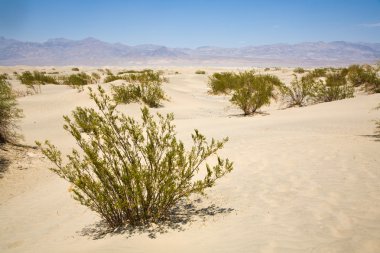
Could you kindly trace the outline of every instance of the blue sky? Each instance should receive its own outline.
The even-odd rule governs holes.
[[[256,1],[232,0],[228,1],[220,0],[163,0],[149,1],[137,0],[133,1],[123,0],[0,0],[0,36],[22,40],[41,42],[51,38],[83,39],[87,37],[94,37],[109,42],[119,42],[130,45],[145,44],[158,44],[173,47],[195,47],[209,45],[227,47],[281,43],[294,43],[310,41],[335,41],[340,40],[356,42],[380,42],[380,0],[278,0]]]

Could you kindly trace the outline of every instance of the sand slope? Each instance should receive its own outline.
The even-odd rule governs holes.
[[[68,184],[47,170],[49,162],[42,158],[37,153],[20,158],[30,162],[27,170],[17,171],[17,167],[11,167],[0,181],[0,252],[328,252],[380,252],[380,140],[372,136],[374,129],[374,119],[380,118],[380,111],[371,110],[380,102],[380,94],[370,95],[359,94],[356,98],[304,107],[281,110],[275,104],[264,109],[266,116],[242,117],[236,116],[240,111],[230,106],[227,98],[207,95],[206,76],[193,74],[193,69],[180,69],[181,75],[170,75],[170,83],[164,87],[171,99],[164,107],[153,111],[175,112],[178,136],[188,145],[191,131],[196,128],[209,137],[221,138],[229,135],[230,140],[222,152],[235,162],[235,170],[219,181],[216,187],[208,191],[208,197],[203,199],[195,207],[200,212],[185,218],[190,220],[184,224],[174,224],[163,231],[154,227],[138,231],[132,230],[105,235],[102,239],[93,239],[104,230],[95,227],[99,219],[96,215],[70,198]],[[67,114],[76,106],[87,106],[92,104],[86,94],[61,86],[45,86],[41,94],[19,98],[25,117],[20,124],[27,144],[33,144],[34,140],[49,139],[66,153],[74,143],[62,128],[62,115]],[[122,111],[137,116],[139,111],[137,104],[119,107]],[[279,73],[282,79],[289,80],[292,73]]]

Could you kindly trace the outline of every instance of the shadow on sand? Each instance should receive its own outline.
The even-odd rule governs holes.
[[[198,208],[193,204],[198,201],[194,201],[193,203],[181,203],[171,211],[168,219],[163,220],[156,224],[152,224],[136,226],[127,225],[116,229],[108,227],[104,221],[97,222],[84,228],[78,233],[82,236],[87,236],[95,240],[103,238],[107,235],[111,235],[125,234],[127,238],[129,238],[135,235],[146,234],[152,239],[156,239],[157,235],[166,233],[170,230],[183,231],[185,230],[184,226],[192,222],[200,219],[204,221],[208,217],[220,214],[230,214],[235,209],[229,208],[223,208],[213,205],[211,205],[205,208]]]
[[[0,178],[2,178],[4,174],[7,170],[10,164],[11,163],[9,159],[5,158],[2,153],[1,150],[0,151]],[[7,150],[4,147],[0,146],[0,149],[2,149],[3,150]]]

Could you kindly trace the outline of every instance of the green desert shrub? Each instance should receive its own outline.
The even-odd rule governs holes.
[[[235,90],[240,87],[240,83],[237,82],[237,74],[232,72],[222,72],[220,73],[215,73],[209,77],[208,86],[209,84],[210,90],[211,88],[210,93],[215,95],[222,94],[229,94],[234,90]]]
[[[79,71],[79,68],[75,67],[70,70],[74,71]]]
[[[22,117],[22,109],[17,108],[17,104],[16,97],[12,90],[11,85],[4,79],[0,77],[0,144],[8,142],[15,142],[21,136],[16,133],[17,126],[16,123],[18,119]]]
[[[197,74],[205,74],[207,73],[203,70],[198,70],[194,73]]]
[[[312,100],[315,95],[316,82],[314,78],[309,75],[299,78],[295,75],[289,86],[283,85],[278,87],[280,91],[282,100],[288,107],[299,106],[304,106],[308,104]]]
[[[134,225],[147,224],[151,222],[158,222],[170,216],[170,211],[183,199],[193,194],[204,194],[206,189],[213,186],[217,180],[233,169],[232,163],[227,159],[220,158],[217,153],[224,145],[228,138],[216,142],[213,138],[210,143],[196,129],[192,136],[193,146],[187,151],[183,142],[177,139],[172,114],[152,116],[147,108],[142,109],[141,122],[116,111],[116,106],[105,93],[103,89],[98,87],[99,96],[91,91],[90,95],[97,105],[97,109],[79,107],[73,111],[71,120],[68,116],[64,117],[66,123],[64,127],[75,139],[81,151],[74,150],[67,157],[67,164],[63,159],[59,150],[47,141],[43,145],[37,142],[45,156],[56,165],[51,170],[73,185],[72,191],[75,199],[100,215],[110,227],[116,228],[127,224]],[[203,172],[203,162],[216,154],[216,164],[212,166],[206,164]]]
[[[336,73],[331,73],[326,76],[326,80],[318,82],[316,86],[315,97],[315,102],[327,102],[349,98],[354,97],[354,87],[347,82],[346,77],[339,72],[334,72]]]
[[[162,84],[169,81],[163,77],[161,72],[149,72],[151,71],[134,74],[129,74],[122,79],[125,80],[129,83],[116,86],[117,85],[112,85],[113,96],[114,100],[119,103],[126,103],[126,104],[139,101],[144,103],[150,107],[157,107],[161,106],[161,102],[167,99],[164,92],[162,88]]]
[[[299,67],[296,68],[292,71],[295,73],[301,74],[306,72],[305,71],[303,68]]]
[[[50,84],[58,84],[58,80],[55,77],[46,75],[45,72],[33,71],[33,73],[29,71],[24,71],[26,72],[23,72],[19,75],[17,77],[21,82],[23,84],[34,93],[38,93],[41,92],[41,86],[39,85]]]
[[[269,75],[254,75],[253,72],[248,71],[237,74],[237,81],[240,87],[234,91],[231,100],[230,98],[231,103],[239,107],[244,113],[244,115],[248,115],[253,114],[260,108],[265,105],[269,105],[272,98],[275,98],[275,87],[282,85],[280,80],[277,77]]]

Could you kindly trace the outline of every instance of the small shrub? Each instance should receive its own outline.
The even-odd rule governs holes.
[[[17,107],[16,95],[13,92],[11,86],[7,81],[0,77],[0,144],[8,142],[15,142],[21,136],[16,133],[17,126],[16,123],[18,119],[22,117],[22,110]]]
[[[315,95],[315,91],[316,83],[315,79],[310,76],[305,76],[299,79],[295,74],[294,77],[289,86],[283,85],[279,87],[282,97],[282,101],[287,104],[288,107],[299,106],[304,106],[308,104]]]
[[[272,98],[275,98],[275,87],[281,85],[280,81],[277,77],[269,75],[254,75],[253,72],[241,72],[237,77],[237,81],[240,85],[240,88],[236,89],[233,94],[231,100],[230,98],[231,103],[236,105],[244,111],[244,115],[248,115],[253,114],[260,108],[265,105],[269,105]]]
[[[207,73],[203,70],[198,70],[194,73],[197,74],[205,74]]]
[[[327,102],[349,98],[354,97],[354,87],[347,83],[345,76],[338,72],[339,73],[333,73],[326,75],[326,82],[320,81],[316,87],[315,102]]]
[[[266,67],[264,70],[265,72],[270,71],[270,68]]]
[[[116,111],[116,104],[112,103],[103,89],[99,87],[100,96],[91,91],[90,95],[97,105],[98,110],[78,107],[73,113],[73,120],[66,116],[64,118],[66,123],[64,127],[75,139],[81,151],[73,150],[71,154],[67,156],[68,162],[64,164],[59,150],[47,141],[43,144],[36,142],[41,148],[44,155],[57,166],[51,170],[73,185],[72,191],[75,199],[100,215],[110,227],[115,228],[128,224],[134,225],[147,224],[151,222],[157,222],[168,217],[172,209],[178,204],[181,199],[186,198],[193,194],[204,194],[205,189],[214,186],[215,182],[233,169],[232,163],[227,159],[223,159],[218,156],[216,166],[205,165],[205,175],[199,178],[198,174],[204,161],[218,152],[228,139],[220,141],[211,140],[210,145],[204,136],[197,131],[192,135],[193,145],[190,150],[185,150],[184,144],[176,138],[175,127],[172,123],[174,115],[170,114],[165,116],[157,114],[158,121],[154,119],[147,108],[142,109],[141,123],[130,117]]]
[[[130,74],[122,78],[125,80],[129,83],[116,86],[112,85],[113,96],[114,100],[119,103],[130,103],[140,101],[144,103],[150,107],[159,107],[162,100],[167,100],[164,92],[161,86],[164,82],[168,82],[168,80],[161,76],[161,72],[149,72],[151,71],[134,74]]]
[[[70,70],[74,71],[79,71],[79,68],[75,67]]]
[[[303,68],[299,67],[296,68],[292,71],[295,73],[301,74],[306,72],[305,71]]]

